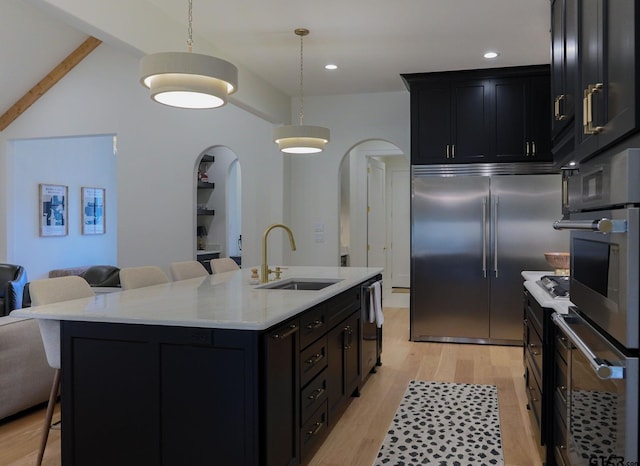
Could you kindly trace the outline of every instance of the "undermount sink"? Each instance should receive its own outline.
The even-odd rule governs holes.
[[[340,281],[343,279],[325,279],[303,278],[292,278],[288,279],[285,279],[255,287],[261,289],[290,290],[311,290],[315,291],[323,289]]]

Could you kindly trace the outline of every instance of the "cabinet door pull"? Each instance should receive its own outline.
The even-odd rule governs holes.
[[[319,388],[313,391],[308,397],[309,400],[316,400],[324,393],[324,389],[323,388]]]
[[[448,143],[446,146],[446,158],[449,159],[450,157],[450,147]]]
[[[322,353],[318,353],[304,362],[310,365],[314,365],[325,357],[324,356]]]
[[[540,354],[540,353],[535,350],[536,346],[535,344],[531,343],[530,342],[529,346],[531,350],[533,355],[536,356]]]
[[[554,114],[555,118],[557,121],[561,121],[566,119],[566,115],[564,115],[561,111],[561,102],[567,97],[563,94],[556,96],[555,101],[555,110]]]
[[[527,158],[530,154],[529,146],[529,142],[527,142],[529,141],[525,142],[525,155]]]
[[[308,431],[307,430],[307,435],[311,436],[315,436],[321,429],[323,427],[323,423],[321,422],[316,422],[313,429]]]
[[[351,348],[352,340],[352,333],[353,333],[351,328],[348,324],[344,329],[344,335],[346,335],[346,343],[343,345],[345,350],[346,348],[347,350]]]
[[[535,143],[533,140],[531,143],[532,152],[531,155],[532,157],[536,155],[536,148]]]
[[[455,157],[455,144],[452,145],[451,154],[451,158],[454,159]]]
[[[295,324],[291,324],[287,330],[283,333],[282,334],[278,333],[272,335],[273,340],[274,339],[283,339],[287,337],[297,331],[297,325]]]
[[[320,320],[315,320],[315,321],[307,325],[306,328],[310,330],[316,329],[324,325],[324,322]]]
[[[603,88],[603,83],[598,83],[596,84],[589,84],[586,90],[584,90],[583,107],[583,120],[584,134],[588,135],[597,134],[603,131],[605,127],[599,126],[593,126],[593,94],[600,92]]]

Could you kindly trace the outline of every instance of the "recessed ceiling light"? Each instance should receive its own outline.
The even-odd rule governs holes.
[[[325,69],[330,70],[335,70],[339,67],[335,64],[327,64],[326,66],[325,64]]]
[[[487,59],[495,58],[500,54],[496,52],[487,52],[484,54],[484,58],[489,58]]]

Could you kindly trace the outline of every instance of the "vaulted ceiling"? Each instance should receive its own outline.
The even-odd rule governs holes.
[[[548,63],[550,46],[549,29],[549,0],[326,0],[314,2],[309,0],[235,0],[231,1],[193,0],[194,51],[198,51],[198,38],[214,45],[228,59],[248,69],[287,95],[296,96],[299,90],[300,41],[293,31],[297,27],[307,27],[312,32],[304,40],[304,95],[320,95],[396,91],[405,89],[399,74],[404,73],[511,66]],[[88,37],[93,31],[83,30],[81,23],[72,24],[39,7],[39,1],[3,0],[0,6],[0,115]],[[184,31],[184,41],[176,43],[173,49],[186,51],[187,25],[187,0],[130,0],[163,14]],[[489,49],[501,54],[491,62],[481,55]],[[331,61],[340,67],[334,71],[327,71],[322,67]],[[154,26],[137,23],[129,27],[144,29]],[[110,31],[103,37],[98,37],[108,43]],[[127,11],[118,13],[125,19]]]

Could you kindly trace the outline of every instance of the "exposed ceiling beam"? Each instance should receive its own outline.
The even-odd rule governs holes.
[[[59,64],[0,117],[0,131],[2,131],[7,127],[60,80],[96,48],[103,41],[91,36],[70,54]]]

